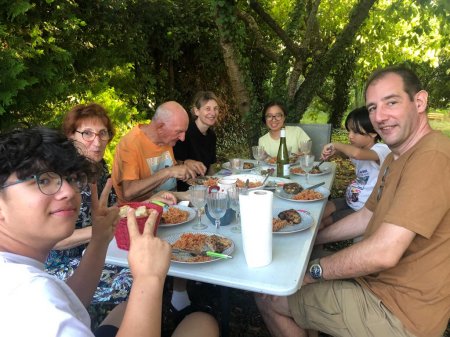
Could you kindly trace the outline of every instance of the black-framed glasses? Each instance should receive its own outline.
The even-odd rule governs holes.
[[[52,195],[57,193],[61,188],[62,184],[62,180],[65,179],[69,184],[76,192],[80,192],[87,184],[87,175],[84,173],[75,173],[70,175],[66,177],[62,177],[60,174],[53,172],[44,172],[39,174],[33,175],[23,179],[19,179],[15,181],[2,185],[0,189],[4,189],[11,186],[32,180],[35,180],[38,187],[41,192],[46,195]]]
[[[282,119],[284,116],[283,114],[279,113],[278,114],[272,115],[265,115],[265,119],[268,121],[270,120],[274,120],[278,121]]]
[[[81,134],[83,139],[86,141],[90,141],[89,142],[94,140],[97,135],[101,141],[107,141],[110,139],[110,135],[108,131],[109,130],[101,130],[101,131],[97,133],[91,130],[78,131],[78,129],[76,132]]]
[[[387,166],[384,171],[381,181],[379,188],[378,186],[377,196],[377,200],[378,202],[381,198],[381,194],[382,195],[385,183],[386,177],[389,172],[389,166]]]

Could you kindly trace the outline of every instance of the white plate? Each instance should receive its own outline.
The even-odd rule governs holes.
[[[213,233],[203,232],[184,232],[182,233],[175,233],[162,238],[163,240],[167,241],[171,245],[175,243],[181,236],[183,234],[189,233],[190,234],[203,234],[209,236],[215,235],[221,237],[228,239],[231,243],[230,247],[226,249],[221,253],[229,255],[233,253],[235,246],[234,242],[229,238],[225,236]],[[219,260],[225,260],[221,258],[211,257],[210,256],[210,260],[206,261],[189,261],[189,259],[193,257],[189,253],[183,254],[185,253],[171,253],[175,255],[180,259],[186,259],[186,261],[181,260],[175,260],[171,259],[172,262],[187,264],[200,264],[212,262]]]
[[[314,202],[328,198],[330,194],[329,190],[321,186],[322,187],[315,188],[314,191],[320,192],[323,196],[322,198],[313,200],[296,200],[292,199],[292,195],[285,192],[281,189],[275,190],[274,195],[282,199],[288,200],[293,202],[297,202],[304,203]]]
[[[276,162],[274,163],[270,163],[265,160],[264,159],[264,164],[267,165],[272,166],[272,167],[276,166]],[[295,165],[299,163],[299,159],[297,158],[295,162],[290,162],[290,166],[291,166]]]
[[[275,190],[277,186],[278,187],[282,187],[284,184],[289,183],[295,183],[295,181],[289,179],[277,177],[269,177],[265,185],[265,189],[271,189]]]
[[[261,183],[264,181],[265,177],[263,176],[252,174],[236,174],[238,175],[233,175],[227,176],[227,179],[239,179],[239,180],[244,182],[245,183],[247,179],[248,179],[250,183],[261,182]],[[261,185],[261,186],[250,188],[247,190],[253,190],[260,189],[265,185]]]
[[[308,211],[304,210],[296,210],[300,215],[302,220],[299,224],[291,225],[289,225],[280,230],[276,232],[273,232],[273,234],[287,234],[302,231],[309,228],[314,224],[314,220],[310,213]],[[277,208],[273,209],[273,216],[274,218],[278,218],[278,214],[282,211],[287,210],[285,209],[280,208]]]
[[[178,223],[168,224],[161,223],[160,222],[159,227],[170,227],[180,225],[188,222],[192,220],[196,217],[196,213],[194,209],[185,206],[177,205],[173,205],[169,207],[172,207],[177,208],[181,210],[189,212],[189,214],[187,220]]]
[[[324,163],[318,168],[323,172],[319,173],[310,173],[310,176],[318,176],[327,174],[331,172],[331,167],[329,163]],[[296,165],[292,167],[291,168],[290,174],[302,176],[306,176],[306,173],[296,173],[292,172],[292,169],[301,166]],[[315,162],[314,165],[316,165],[320,162]]]
[[[244,159],[240,159],[242,162],[242,166],[244,162],[245,163],[250,163],[254,165],[254,167],[249,169],[239,169],[239,171],[246,172],[248,172],[256,168],[256,164],[257,162],[256,160]],[[222,168],[226,169],[231,170],[231,167],[230,162],[226,162],[222,164]]]

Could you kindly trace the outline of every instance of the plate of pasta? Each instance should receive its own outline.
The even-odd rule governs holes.
[[[178,205],[172,205],[174,206],[169,206],[169,208],[163,212],[160,223],[159,227],[168,227],[175,226],[183,224],[192,220],[196,217],[196,212],[192,208],[184,206]]]
[[[330,165],[326,163],[324,163],[318,168],[313,167],[313,168],[310,173],[310,176],[318,176],[330,173],[332,170]],[[290,173],[296,175],[305,176],[306,172],[299,166],[294,166],[290,168]],[[316,165],[320,162],[315,162],[314,165]]]
[[[201,185],[209,187],[213,186],[217,186],[218,181],[219,179],[218,177],[208,176],[200,176],[202,177],[191,178],[186,181],[187,184],[191,186],[197,185]]]
[[[183,233],[175,233],[161,239],[168,241],[167,242],[171,245],[173,249],[171,257],[171,261],[173,262],[189,264],[196,264],[207,263],[219,260],[223,260],[221,258],[209,256],[204,256],[199,252],[209,251],[230,255],[233,253],[235,246],[232,240],[222,235],[213,233],[203,232],[185,232]],[[198,253],[189,254],[189,252],[198,252]],[[184,252],[177,252],[178,249]]]
[[[229,179],[236,179],[236,186],[240,188],[246,187],[245,186],[247,179],[249,182],[248,189],[250,190],[259,189],[263,187],[263,183],[265,179],[265,177],[259,175],[253,174],[238,174],[236,175],[231,175],[226,178]]]
[[[329,190],[323,187],[318,187],[312,190],[303,190],[299,193],[293,194],[286,193],[283,189],[277,189],[274,194],[276,196],[283,199],[295,202],[313,202],[329,198],[330,192]]]

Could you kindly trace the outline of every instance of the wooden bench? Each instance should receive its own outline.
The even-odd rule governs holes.
[[[444,114],[440,113],[434,113],[430,112],[429,114],[428,112],[428,119],[431,120],[436,120],[443,121],[445,116]]]

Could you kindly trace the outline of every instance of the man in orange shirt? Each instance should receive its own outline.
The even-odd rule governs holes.
[[[120,201],[141,201],[147,199],[156,192],[164,190],[176,190],[176,178],[185,181],[198,175],[205,175],[206,167],[200,162],[192,160],[187,160],[181,165],[177,165],[172,148],[178,140],[184,141],[186,131],[188,127],[189,118],[187,113],[181,105],[174,101],[170,101],[162,104],[158,107],[150,124],[141,124],[135,127],[121,139],[116,149],[112,172],[112,177],[114,188]]]

